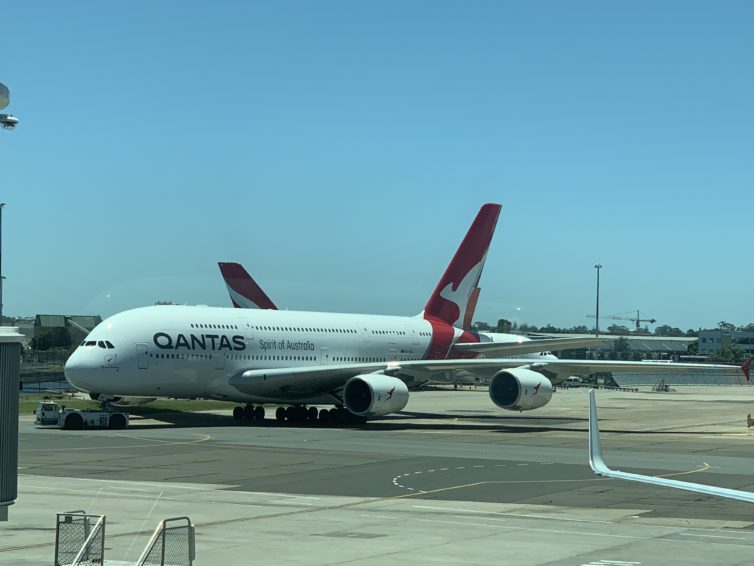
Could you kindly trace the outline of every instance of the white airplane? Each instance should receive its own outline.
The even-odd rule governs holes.
[[[678,489],[714,496],[754,503],[754,493],[750,492],[683,481],[615,470],[608,467],[603,458],[600,440],[594,390],[589,390],[589,462],[592,469],[596,474],[601,476]]]
[[[459,372],[469,372],[489,380],[489,397],[500,408],[521,412],[545,406],[552,398],[553,386],[573,375],[586,375],[601,371],[661,371],[731,369],[737,366],[577,360],[560,360],[541,351],[585,345],[582,339],[527,340],[516,336],[513,342],[501,342],[461,328],[474,297],[501,206],[496,204],[484,204],[421,314],[413,317],[335,313],[161,305],[133,309],[111,316],[98,325],[72,354],[65,365],[65,376],[73,386],[103,400],[133,397],[209,398],[246,404],[234,408],[234,418],[263,419],[265,404],[290,405],[276,409],[277,420],[359,421],[400,411],[408,402],[410,388],[429,381],[454,383]],[[481,358],[489,354],[521,357]],[[317,411],[316,404],[336,407]]]

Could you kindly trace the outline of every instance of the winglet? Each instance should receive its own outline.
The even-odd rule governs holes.
[[[277,310],[277,307],[261,288],[240,264],[232,262],[217,262],[221,271],[233,304],[237,308],[253,308]]]
[[[754,356],[750,357],[747,361],[742,364],[741,368],[746,378],[746,382],[750,382],[750,371],[752,363],[754,360]]]
[[[601,448],[599,433],[598,419],[596,410],[595,393],[593,389],[590,389],[589,394],[589,462],[592,469],[597,475],[603,475],[610,470],[604,461]]]
[[[476,304],[475,290],[479,282],[490,243],[502,208],[500,204],[489,203],[482,206],[424,309],[424,317],[439,319],[450,325],[461,328],[467,320],[466,314],[473,311]]]
[[[619,479],[684,490],[702,494],[754,503],[754,493],[750,492],[695,483],[616,470],[609,468],[603,460],[599,436],[594,390],[590,390],[589,395],[589,459],[592,470],[598,475],[606,477]]]

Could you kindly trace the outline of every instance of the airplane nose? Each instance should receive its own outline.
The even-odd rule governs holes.
[[[82,352],[81,348],[77,348],[71,355],[66,362],[64,366],[64,374],[67,381],[76,388],[86,391],[95,391],[92,379],[95,373],[90,364],[87,364],[86,355]]]

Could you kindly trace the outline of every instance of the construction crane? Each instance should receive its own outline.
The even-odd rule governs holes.
[[[640,319],[640,312],[637,308],[635,316],[629,317],[625,315],[633,314],[635,311],[628,311],[627,313],[623,313],[615,315],[607,315],[600,318],[615,320],[630,321],[635,322],[635,327],[636,331],[640,330],[640,323],[644,322],[653,324],[657,322],[654,318],[648,319]],[[587,315],[588,318],[596,318],[596,315]]]

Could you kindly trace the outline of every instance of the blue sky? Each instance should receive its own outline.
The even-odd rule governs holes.
[[[216,261],[241,261],[278,304],[293,309],[412,315],[420,311],[482,202],[504,205],[485,269],[476,320],[507,318],[535,324],[586,325],[595,302],[595,262],[602,262],[601,313],[616,314],[638,308],[650,318],[685,329],[754,321],[750,223],[754,183],[754,35],[752,2],[443,2],[439,1],[205,2],[5,2],[4,18],[13,20],[0,36],[0,80],[11,88],[10,111],[22,120],[15,132],[0,131],[0,198],[7,203],[3,217],[4,313],[14,315],[54,312],[107,315],[162,299],[191,304],[229,305]]]

